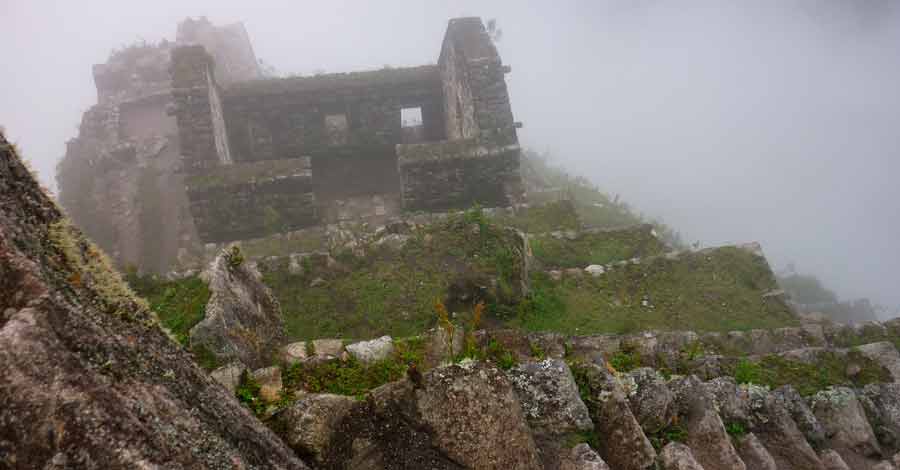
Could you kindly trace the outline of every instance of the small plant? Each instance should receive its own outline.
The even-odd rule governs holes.
[[[622,349],[614,354],[608,361],[610,366],[618,372],[627,372],[642,366],[641,356],[639,351],[635,349]]]
[[[538,360],[543,360],[546,356],[545,352],[541,346],[535,343],[531,343],[529,344],[532,357]]]
[[[434,302],[434,308],[438,318],[439,325],[444,331],[446,335],[447,349],[448,354],[453,355],[453,339],[455,332],[455,325],[451,322],[448,311],[443,303],[439,299]]]
[[[225,260],[227,265],[229,269],[233,271],[239,268],[244,262],[244,257],[239,246],[237,245],[232,245],[225,255]]]
[[[746,384],[751,383],[760,384],[762,381],[762,371],[760,365],[747,359],[743,359],[735,366],[734,375],[735,381],[740,384]]]
[[[726,431],[733,439],[738,439],[744,436],[747,432],[745,426],[739,422],[734,421],[728,422],[725,426]]]
[[[480,302],[474,307],[465,336],[465,350],[463,355],[466,357],[476,357],[478,354],[478,349],[475,338],[474,333],[480,326],[482,315],[485,308],[484,302]]]
[[[508,370],[515,366],[517,363],[515,356],[500,343],[494,339],[491,339],[488,343],[487,349],[485,352],[485,357],[493,362],[502,370]]]
[[[248,407],[254,414],[259,415],[263,413],[265,409],[265,404],[259,395],[261,387],[255,379],[245,370],[241,375],[239,383],[235,393],[239,401]]]
[[[310,340],[305,343],[305,352],[307,356],[308,357],[312,357],[316,355],[316,351],[314,342]]]

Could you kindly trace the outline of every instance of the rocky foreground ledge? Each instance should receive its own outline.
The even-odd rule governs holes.
[[[854,327],[810,324],[801,327],[726,333],[652,332],[630,335],[602,335],[575,337],[508,330],[464,332],[435,329],[420,337],[397,340],[387,337],[354,343],[329,338],[283,346],[276,365],[251,372],[236,362],[212,372],[212,376],[245,400],[278,435],[313,467],[328,469],[432,468],[611,469],[734,469],[767,470],[896,469],[900,461],[900,356],[894,344],[900,336],[900,320]]]
[[[160,468],[185,469],[219,468],[300,469],[308,468],[291,450],[193,362],[192,358],[157,326],[155,317],[142,300],[137,299],[109,266],[104,255],[69,224],[56,205],[42,191],[9,142],[0,133],[0,469]]]

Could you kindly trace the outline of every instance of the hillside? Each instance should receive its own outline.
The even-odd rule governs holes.
[[[492,328],[514,327],[532,331],[555,331],[573,334],[619,333],[653,329],[694,329],[702,331],[724,331],[797,325],[797,321],[780,297],[767,294],[777,290],[775,279],[757,247],[726,247],[695,252],[676,250],[669,244],[678,241],[671,230],[658,224],[648,225],[624,204],[614,202],[600,191],[547,166],[543,160],[533,156],[527,160],[526,181],[536,202],[511,209],[472,208],[466,211],[441,214],[411,214],[379,228],[353,223],[307,229],[285,235],[240,243],[243,255],[256,264],[281,305],[288,338],[298,340],[326,337],[363,338],[386,334],[398,337],[411,336],[438,323],[434,304],[441,303],[462,323],[480,301],[486,305],[483,323]],[[201,320],[208,293],[196,273],[169,281],[133,273],[128,280],[158,310],[162,323],[184,342],[191,327]],[[584,269],[595,265],[591,274]]]
[[[663,242],[654,226],[588,227],[592,204],[569,198],[503,210],[478,208],[447,214],[413,214],[382,227],[341,226],[295,235],[291,245],[313,249],[261,257],[236,245],[219,252],[204,273],[187,273],[169,280],[129,273],[129,282],[150,301],[138,298],[109,265],[106,256],[73,227],[38,187],[11,146],[0,136],[0,372],[4,406],[0,411],[0,468],[212,468],[636,470],[640,469],[893,470],[900,464],[900,388],[900,325],[897,320],[858,327],[800,322],[786,304],[758,244],[678,252]],[[620,205],[602,217],[634,217]],[[254,247],[283,247],[263,240]]]

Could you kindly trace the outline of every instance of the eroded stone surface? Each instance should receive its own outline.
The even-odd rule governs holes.
[[[737,439],[737,449],[740,456],[749,470],[778,470],[777,464],[772,456],[759,440],[754,433],[749,433]]]
[[[368,364],[386,359],[390,357],[394,350],[393,339],[389,336],[383,336],[376,339],[354,343],[345,347],[346,351],[353,357],[360,362]]]
[[[0,409],[0,468],[266,468],[299,469],[307,468],[290,450],[193,361],[189,354],[162,331],[145,304],[135,299],[98,250],[65,221],[57,207],[45,195],[0,134],[0,312],[5,312],[0,323],[0,371],[3,405]]]
[[[214,370],[210,373],[211,377],[217,381],[231,393],[234,394],[240,383],[241,376],[247,369],[245,365],[239,362],[232,362],[232,363]]]
[[[225,250],[218,255],[203,275],[208,284],[211,295],[206,307],[204,319],[190,330],[190,340],[192,348],[205,348],[222,361],[238,359],[252,369],[268,365],[285,338],[283,319],[279,304],[269,288],[263,284],[260,273],[252,263],[241,260],[232,250]]]
[[[845,387],[833,387],[818,393],[811,399],[812,409],[817,418],[825,429],[828,445],[840,454],[844,461],[852,468],[864,468],[880,459],[881,451],[871,426],[867,420],[864,410],[853,390]]]
[[[555,359],[547,359],[540,362],[522,364],[510,370],[508,375],[519,399],[524,413],[531,427],[544,433],[555,434],[563,434],[594,429],[587,408],[581,399],[571,371],[563,360]]]
[[[591,403],[589,408],[596,432],[603,437],[597,450],[610,467],[619,470],[642,470],[653,464],[657,457],[656,453],[630,409],[626,393],[621,383],[607,369],[596,364],[585,365],[584,373],[587,378],[590,391]]]
[[[668,384],[674,395],[679,417],[687,432],[687,438],[685,442],[692,450],[697,461],[707,470],[746,470],[745,466],[731,442],[730,436],[726,433],[724,425],[715,408],[713,396],[708,392],[701,381],[695,375],[674,380]]]
[[[699,464],[694,458],[693,453],[689,447],[683,444],[675,442],[671,442],[664,447],[661,451],[659,457],[660,466],[662,470],[704,470],[704,467]]]
[[[362,404],[350,397],[328,394],[308,394],[301,397],[289,407],[275,415],[274,420],[277,424],[280,436],[301,456],[308,456],[319,463],[323,463],[328,453],[328,447],[338,429],[338,424],[350,413],[353,408]]]

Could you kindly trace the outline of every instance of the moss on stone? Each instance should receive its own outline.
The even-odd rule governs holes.
[[[103,252],[81,234],[67,219],[63,218],[49,226],[48,231],[49,242],[62,254],[69,282],[74,287],[84,287],[96,294],[96,299],[105,311],[115,314],[123,318],[144,320],[152,324],[156,323],[156,318],[150,310],[146,301],[136,296],[128,285],[113,267],[111,262]]]

